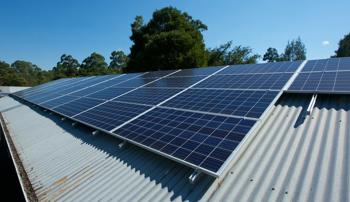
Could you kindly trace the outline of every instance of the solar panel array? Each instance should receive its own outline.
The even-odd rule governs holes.
[[[219,176],[231,155],[266,110],[280,94],[282,89],[302,62],[298,61],[253,65],[237,65],[226,67],[215,67],[179,70],[175,70],[117,75],[97,76],[67,79],[62,79],[48,83],[26,90],[14,94],[14,96],[55,112],[68,118],[115,136],[159,154],[205,172],[214,176]]]
[[[317,93],[350,93],[350,57],[345,58],[334,58],[318,60],[311,60],[307,62],[301,72],[292,84],[288,90],[296,92]]]

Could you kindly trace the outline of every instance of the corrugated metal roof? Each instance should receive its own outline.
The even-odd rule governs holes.
[[[122,149],[118,149],[119,140],[105,135],[92,136],[88,130],[81,127],[73,128],[68,121],[63,122],[56,116],[24,106],[8,97],[0,99],[0,110],[7,122],[11,137],[37,196],[39,200],[111,200],[135,201],[139,200],[152,201],[195,201],[199,200],[208,201],[349,201],[350,179],[350,114],[349,110],[350,102],[349,96],[338,95],[330,96],[319,96],[311,115],[304,117],[306,109],[311,99],[309,95],[290,95],[283,96],[270,112],[259,128],[237,155],[228,174],[216,180],[207,176],[202,177],[195,185],[190,184],[187,178],[191,173],[191,169],[132,145]]]
[[[350,163],[350,114],[349,110],[350,102],[349,96],[333,95],[334,96],[320,95],[310,116],[304,114],[312,96],[302,95],[286,95],[279,102],[272,110],[269,117],[264,122],[260,130],[254,139],[241,156],[216,192],[209,196],[212,201],[337,201],[349,201]]]

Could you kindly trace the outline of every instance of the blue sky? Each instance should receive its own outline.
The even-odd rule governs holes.
[[[346,34],[350,32],[350,11],[350,0],[342,0],[327,1],[319,0],[288,0],[241,1],[229,0],[199,0],[187,1],[183,0],[173,1],[158,0],[138,1],[130,0],[126,1],[106,0],[97,1],[83,0],[62,0],[58,1],[48,0],[0,0],[0,59],[11,63],[18,59],[30,61],[44,69],[48,69],[54,66],[64,52],[69,54],[81,61],[94,51],[104,55],[108,62],[110,53],[114,50],[122,50],[128,53],[132,42],[128,39],[131,33],[130,25],[136,15],[142,15],[148,21],[154,10],[167,6],[173,6],[192,15],[195,19],[199,19],[208,26],[208,30],[203,33],[205,41],[207,47],[214,47],[231,40],[236,45],[250,46],[254,52],[263,55],[267,47],[275,47],[282,52],[288,40],[300,37],[307,47],[307,59],[326,58],[333,54],[339,40]]]

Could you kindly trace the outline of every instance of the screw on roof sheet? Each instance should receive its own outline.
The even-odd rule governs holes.
[[[288,194],[287,190],[285,193],[286,194]]]
[[[253,180],[254,179],[250,179],[251,183]]]
[[[276,190],[274,189],[276,188],[272,188],[272,191]]]

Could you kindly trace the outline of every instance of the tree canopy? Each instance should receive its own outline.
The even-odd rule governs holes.
[[[105,74],[109,71],[107,70],[108,66],[106,62],[105,63],[105,58],[101,55],[95,52],[90,55],[90,56],[83,60],[83,61],[80,67],[80,75],[86,75],[84,76],[91,75],[100,75]]]
[[[350,33],[346,35],[345,34],[344,38],[339,41],[339,46],[337,50],[335,51],[336,55],[334,56],[339,57],[346,57],[350,56]]]
[[[286,47],[283,56],[281,57],[284,61],[288,61],[305,60],[306,58],[306,48],[300,37],[296,39],[291,41],[288,41],[288,43]]]
[[[263,57],[263,60],[269,62],[275,62],[280,61],[280,57],[276,48],[273,48],[269,47]]]
[[[126,71],[130,72],[139,71],[149,71],[163,69],[190,68],[204,66],[207,64],[206,52],[203,37],[201,32],[207,30],[207,26],[198,20],[195,20],[185,12],[182,12],[175,8],[171,7],[166,7],[154,12],[150,21],[145,25],[141,16],[137,16],[131,26],[132,30],[132,34],[130,38],[134,44],[130,49],[129,61],[127,66]]]
[[[109,68],[112,69],[119,71],[126,67],[128,60],[128,56],[122,51],[113,51],[111,54],[110,58],[111,62],[110,63]]]
[[[267,50],[263,57],[263,60],[269,62],[288,61],[305,60],[306,58],[306,48],[304,44],[301,40],[299,36],[298,38],[288,42],[283,53],[279,55],[277,49],[271,47],[267,49]]]
[[[78,61],[70,55],[64,54],[63,54],[60,59],[60,60],[57,64],[53,69],[54,75],[55,73],[55,78],[72,77],[74,77],[78,75],[79,73],[79,69],[80,65]]]
[[[253,54],[251,48],[242,46],[234,46],[233,48],[232,41],[230,41],[216,48],[208,50],[208,65],[211,66],[225,65],[242,64],[247,64],[256,63],[258,58],[261,57],[257,54]]]

